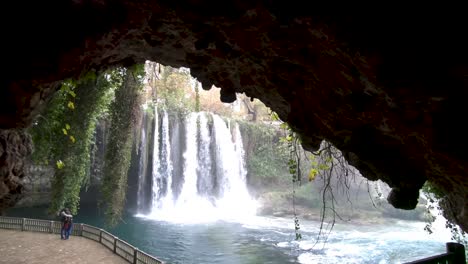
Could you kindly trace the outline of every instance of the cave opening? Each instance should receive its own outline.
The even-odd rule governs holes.
[[[393,190],[389,199],[394,206],[407,209],[414,208],[416,195],[425,182],[430,182],[441,196],[444,215],[464,230],[468,230],[468,182],[466,178],[467,159],[463,137],[467,129],[458,120],[467,114],[462,99],[466,97],[467,56],[466,41],[460,32],[464,32],[465,21],[459,17],[437,20],[424,15],[398,18],[374,15],[337,17],[311,15],[298,6],[290,7],[274,3],[233,1],[221,6],[206,2],[174,3],[166,1],[134,3],[123,1],[53,1],[49,3],[32,3],[28,11],[14,2],[9,9],[21,23],[8,23],[5,60],[7,67],[2,78],[0,93],[0,137],[1,173],[0,200],[2,209],[12,206],[21,192],[24,158],[32,150],[24,131],[59,87],[62,80],[76,78],[92,69],[97,71],[117,65],[128,66],[150,59],[176,67],[187,67],[202,84],[202,88],[221,87],[221,99],[226,102],[233,101],[236,92],[263,101],[298,133],[306,150],[317,151],[324,138],[341,150],[347,161],[358,169],[367,179],[385,181]]]

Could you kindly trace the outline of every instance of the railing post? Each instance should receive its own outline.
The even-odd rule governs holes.
[[[103,244],[102,243],[102,236],[103,230],[102,229],[98,229],[100,230],[99,237],[99,243]]]
[[[50,221],[50,227],[49,225],[50,233],[53,233],[53,221]]]
[[[20,230],[24,231],[25,229],[25,218],[22,218],[22,229]]]
[[[114,235],[114,245],[113,252],[116,253],[117,245],[117,243],[118,237],[115,237]]]
[[[83,236],[83,224],[80,224],[80,229],[79,236]]]
[[[452,242],[447,242],[446,245],[447,253],[453,253],[454,258],[453,259],[453,263],[466,263],[465,249],[463,244]]]
[[[137,258],[138,248],[135,247],[134,250],[133,260],[133,264],[137,264]]]

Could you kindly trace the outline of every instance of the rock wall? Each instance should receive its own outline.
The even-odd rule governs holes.
[[[0,212],[7,208],[12,206],[18,202],[22,198],[23,190],[22,180],[24,177],[24,166],[26,158],[32,151],[32,142],[30,136],[23,131],[14,129],[8,130],[0,130]]]
[[[207,90],[213,84],[221,88],[221,101],[232,102],[236,91],[260,99],[299,132],[307,149],[316,149],[323,138],[343,151],[349,162],[360,170],[370,180],[382,179],[394,189],[387,199],[397,208],[411,209],[416,205],[418,191],[425,181],[429,180],[446,193],[446,214],[468,231],[468,189],[467,170],[468,162],[466,134],[463,118],[468,112],[464,102],[468,91],[468,55],[465,37],[466,23],[463,17],[436,18],[431,15],[385,15],[313,16],[310,7],[278,1],[180,1],[77,0],[33,2],[26,9],[23,2],[10,3],[9,13],[21,23],[6,21],[4,64],[8,66],[1,76],[0,105],[0,127],[5,129],[28,126],[59,81],[69,77],[76,77],[90,69],[101,69],[114,65],[129,65],[149,59],[166,65],[188,67]]]
[[[42,205],[49,205],[52,198],[52,182],[56,167],[49,165],[36,165],[30,158],[26,158],[26,161],[20,161],[24,163],[24,176],[21,180],[22,189],[21,190],[22,195],[20,200],[15,204],[15,207],[30,207]],[[80,204],[90,203],[97,204],[97,199],[100,195],[100,186],[103,178],[102,171],[104,161],[104,157],[106,145],[106,138],[109,131],[109,124],[108,120],[102,119],[97,122],[94,140],[95,143],[91,145],[91,161],[89,185],[82,190],[80,197]]]
[[[15,207],[30,207],[44,205],[49,205],[52,197],[51,188],[51,182],[53,178],[54,172],[54,168],[51,166],[41,166],[33,165],[30,161],[26,161],[24,171],[25,176],[20,183],[24,186],[23,192],[23,196],[15,205]]]

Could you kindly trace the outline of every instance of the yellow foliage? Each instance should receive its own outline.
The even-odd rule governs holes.
[[[68,134],[66,129],[64,127],[62,130],[65,136],[66,135]]]
[[[59,159],[56,163],[56,165],[58,169],[62,169],[64,167],[64,163],[60,160]]]
[[[65,128],[68,130],[70,130],[70,128],[71,128],[69,124],[65,124]]]
[[[76,142],[76,138],[75,140],[74,136],[70,136],[69,138],[71,139],[69,140],[73,142],[71,143],[75,143]]]
[[[308,178],[309,181],[313,181],[317,175],[318,174],[318,170],[314,168],[312,168],[309,173]]]
[[[70,101],[68,103],[68,108],[72,109],[73,111],[75,108],[74,103]]]

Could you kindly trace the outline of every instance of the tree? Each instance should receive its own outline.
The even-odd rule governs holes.
[[[253,105],[251,100],[247,97],[245,96],[241,99],[246,108],[248,112],[248,114],[252,116],[251,121],[256,122],[257,120],[257,107],[254,107],[257,105]]]

